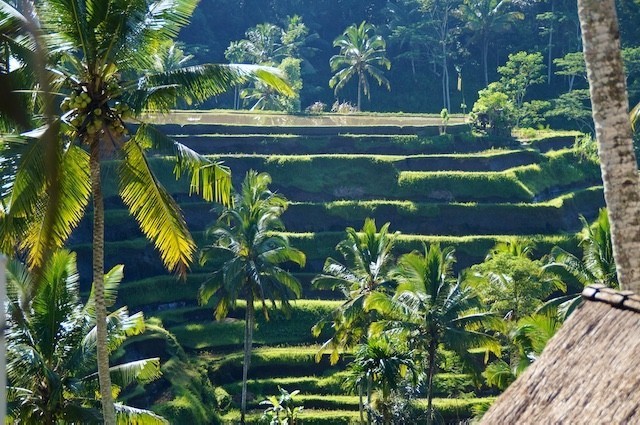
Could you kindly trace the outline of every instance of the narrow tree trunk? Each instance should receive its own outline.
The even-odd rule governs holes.
[[[359,396],[359,407],[360,419],[360,423],[363,424],[365,423],[364,418],[364,410],[363,401],[364,393],[364,381],[361,381],[359,385],[358,384]]]
[[[250,365],[252,346],[254,319],[254,303],[253,294],[250,288],[246,298],[245,321],[244,355],[243,369],[243,373],[241,407],[241,423],[245,424],[246,407],[247,399],[247,390],[248,372]]]
[[[362,83],[362,78],[363,77],[359,76],[358,83],[358,88],[357,103],[357,107],[358,111],[361,111],[361,101]]]
[[[548,63],[547,70],[548,74],[547,77],[549,86],[551,83],[553,62],[552,58],[553,38],[554,25],[555,15],[555,4],[554,0],[551,0],[551,17],[549,33],[548,42]]]
[[[448,68],[447,53],[446,47],[443,41],[443,48],[442,55],[443,53],[442,69],[443,67],[442,82],[443,106],[445,108],[449,111],[451,111],[450,100],[449,85],[450,85]]]
[[[3,331],[0,335],[0,423],[5,425],[6,399],[7,401],[6,394],[7,389],[6,384],[6,349],[5,332]],[[6,257],[0,253],[0,305],[5,306],[6,282],[6,275],[5,271],[6,263]],[[6,317],[4,313],[0,317],[0,329],[5,329],[5,323]]]
[[[100,153],[98,140],[94,137],[90,142],[91,149],[90,156],[90,164],[91,186],[93,197],[93,207],[94,211],[93,226],[93,278],[97,336],[97,364],[104,423],[108,425],[115,425],[115,411],[111,388],[111,381],[109,371],[109,355],[107,345],[107,338],[106,307],[104,297],[104,204],[101,185],[100,166]]]
[[[576,75],[571,75],[569,78],[569,90],[567,91],[571,92],[573,89],[574,84]]]
[[[632,142],[631,129],[628,115],[629,109],[623,65],[620,49],[619,34],[614,0],[578,0],[578,8],[582,31],[584,51],[593,109],[593,115],[598,143],[605,197],[610,221],[614,259],[621,289],[640,293],[640,193],[638,189],[638,176],[636,159]]]
[[[367,379],[367,404],[368,408],[367,417],[367,423],[370,425],[371,423],[371,411],[372,385],[372,376],[368,374]]]
[[[487,87],[489,83],[488,78],[488,53],[489,41],[486,35],[485,35],[483,39],[483,67],[485,83],[485,87]]]
[[[428,421],[427,423],[430,424],[434,423],[434,415],[432,403],[433,397],[433,379],[435,372],[436,353],[437,349],[437,343],[436,339],[434,335],[432,335],[428,350],[429,360],[428,372],[427,381],[427,395],[428,403],[427,407]]]

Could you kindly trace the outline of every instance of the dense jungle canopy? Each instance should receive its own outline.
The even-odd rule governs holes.
[[[191,24],[180,33],[180,40],[186,44],[186,51],[195,55],[194,63],[226,61],[224,54],[230,42],[244,38],[247,30],[259,24],[270,23],[286,29],[288,17],[299,16],[308,30],[301,55],[303,87],[301,93],[302,110],[318,100],[331,105],[336,98],[327,84],[332,75],[328,59],[338,51],[331,44],[348,26],[365,21],[374,25],[387,44],[387,55],[393,65],[387,74],[391,87],[391,92],[374,85],[371,98],[362,109],[377,111],[439,112],[443,105],[443,80],[450,93],[450,112],[462,112],[460,105],[464,102],[470,109],[479,89],[486,87],[483,75],[483,45],[487,42],[487,62],[488,82],[499,79],[497,68],[506,64],[509,55],[520,51],[539,52],[544,56],[544,83],[536,85],[534,99],[553,99],[572,89],[587,89],[585,73],[570,66],[572,57],[567,54],[581,51],[581,37],[575,0],[517,0],[509,1],[487,0],[378,0],[372,1],[350,0],[217,0],[201,2],[194,14]],[[638,59],[638,50],[632,49],[640,46],[640,0],[621,0],[617,1],[622,43],[632,64],[628,66],[630,95],[632,104],[637,103],[640,90]],[[338,94],[341,101],[345,99],[355,102],[356,86],[354,82]],[[233,105],[230,95],[211,102],[210,107]],[[462,78],[462,90],[458,91],[458,69]],[[564,57],[570,64],[560,62]]]

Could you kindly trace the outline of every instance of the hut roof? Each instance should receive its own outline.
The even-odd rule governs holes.
[[[640,423],[640,369],[636,369],[635,360],[640,359],[640,297],[629,292],[620,292],[601,286],[586,287],[582,295],[585,301],[570,317],[550,341],[541,355],[496,401],[482,419],[482,424],[589,424]]]

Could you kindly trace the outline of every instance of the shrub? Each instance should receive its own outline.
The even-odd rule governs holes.
[[[433,404],[438,416],[440,420],[436,423],[459,423],[473,417],[476,411],[483,407],[491,405],[496,400],[492,396],[485,398],[455,399],[434,399]],[[410,406],[420,417],[426,417],[427,411],[427,400],[420,399],[411,402]]]
[[[331,111],[332,112],[342,114],[349,114],[358,112],[358,108],[350,103],[345,101],[345,102],[340,103],[336,100],[332,106]]]
[[[327,105],[324,103],[320,101],[316,101],[305,109],[305,111],[309,114],[319,114],[323,113],[326,109]]]
[[[506,94],[497,90],[496,83],[491,83],[487,88],[479,92],[479,97],[473,107],[471,114],[471,120],[473,127],[494,136],[510,136],[511,130],[515,125],[517,121],[515,107],[513,103]]]

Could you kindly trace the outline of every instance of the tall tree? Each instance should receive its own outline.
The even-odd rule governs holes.
[[[150,74],[143,72],[152,68],[153,57],[159,44],[172,40],[186,23],[197,4],[197,0],[176,0],[168,4],[159,0],[146,0],[133,3],[125,0],[87,0],[38,2],[33,15],[38,17],[50,49],[56,53],[50,64],[52,85],[56,91],[70,94],[60,105],[64,114],[43,133],[56,131],[54,156],[61,164],[61,194],[55,206],[58,212],[52,223],[54,244],[61,245],[82,216],[90,194],[93,195],[93,265],[97,322],[98,375],[105,423],[114,424],[115,420],[109,373],[104,295],[104,208],[101,177],[101,162],[115,152],[123,156],[119,177],[121,197],[138,222],[144,234],[154,242],[166,266],[180,273],[185,272],[195,252],[195,245],[177,205],[157,181],[144,154],[150,147],[176,156],[176,174],[192,172],[192,190],[203,194],[207,200],[229,201],[230,181],[229,170],[164,136],[144,123],[138,126],[135,134],[129,137],[125,121],[148,110],[168,111],[180,98],[202,101],[223,91],[237,81],[246,80],[250,70],[279,86],[283,82],[266,70],[214,65],[203,65]],[[3,243],[15,241],[27,250],[30,264],[37,267],[43,261],[48,241],[42,231],[43,199],[49,206],[46,180],[42,172],[45,164],[45,138],[39,137],[42,132],[31,132],[31,139],[16,158],[19,163],[3,220],[3,230],[16,230],[4,234]],[[3,0],[0,10],[3,16],[22,16]],[[33,48],[28,40],[17,47]]]
[[[388,425],[392,423],[391,410],[391,396],[400,386],[402,379],[410,372],[415,383],[416,370],[411,351],[407,351],[397,339],[391,339],[384,335],[368,336],[366,341],[356,347],[353,362],[349,364],[346,385],[356,389],[359,395],[360,422],[364,423],[363,401],[365,390],[369,412],[372,408],[371,403],[372,390],[377,387],[381,393],[381,405],[382,423]],[[367,423],[371,423],[370,415]]]
[[[385,331],[405,336],[410,348],[427,354],[426,374],[429,421],[432,424],[433,416],[432,402],[433,396],[433,378],[436,372],[436,355],[438,347],[442,344],[465,356],[469,348],[476,346],[486,346],[499,353],[499,347],[490,336],[481,332],[479,328],[490,323],[492,316],[479,310],[480,304],[476,296],[470,287],[456,281],[453,275],[454,251],[451,247],[441,249],[439,245],[434,244],[429,247],[423,246],[424,252],[414,251],[399,258],[397,270],[393,273],[398,285],[393,297],[380,293],[373,294],[367,301],[366,308],[377,310],[383,315],[383,319],[371,327],[375,331]]]
[[[41,276],[35,276],[25,265],[14,260],[9,263],[8,272],[7,336],[8,344],[9,416],[15,421],[47,424],[64,423],[98,423],[101,417],[96,391],[97,387],[95,351],[96,337],[96,320],[93,293],[85,304],[81,303],[75,254],[63,250],[55,252],[44,266]],[[109,315],[109,351],[113,352],[129,337],[143,332],[146,327],[141,313],[129,314],[125,306]],[[113,366],[109,369],[120,389],[134,381],[149,382],[160,376],[159,358],[151,358]],[[117,404],[118,419],[122,423],[165,424],[165,420],[150,412]],[[106,301],[112,306],[115,302],[118,286],[123,276],[123,266],[117,266],[105,275]],[[31,295],[34,286],[37,293]]]
[[[331,71],[336,73],[329,81],[329,86],[334,89],[336,94],[342,88],[355,76],[358,80],[357,103],[358,110],[361,110],[361,98],[362,92],[370,98],[370,87],[367,75],[373,77],[380,85],[384,85],[390,91],[390,84],[379,67],[390,69],[391,64],[386,55],[386,44],[383,38],[375,33],[375,26],[364,21],[359,25],[354,24],[350,26],[338,37],[333,42],[334,47],[340,48],[340,52],[330,58]]]
[[[488,61],[489,45],[492,39],[495,34],[502,33],[510,29],[517,20],[523,20],[524,16],[521,12],[508,10],[508,5],[512,2],[509,0],[465,0],[458,10],[459,15],[462,21],[466,23],[466,28],[472,32],[472,39],[479,42],[481,49],[485,86],[489,85],[488,68]]]
[[[214,238],[213,243],[203,250],[202,263],[212,262],[220,267],[200,286],[199,301],[205,305],[212,296],[216,296],[215,317],[219,320],[225,318],[231,308],[235,307],[238,299],[242,298],[246,301],[245,314],[243,375],[241,410],[241,423],[245,421],[247,394],[247,381],[250,364],[255,322],[254,302],[261,301],[263,313],[268,320],[268,311],[265,303],[267,299],[281,301],[281,307],[287,313],[290,308],[290,300],[301,295],[301,285],[294,276],[282,268],[282,264],[289,262],[304,266],[305,262],[305,254],[290,245],[288,239],[281,233],[285,229],[280,217],[287,207],[287,201],[283,196],[273,193],[268,189],[271,179],[269,175],[251,170],[247,173],[233,206],[224,209],[216,224],[206,231]]]
[[[621,54],[615,0],[578,0],[578,7],[581,24],[586,66],[590,89],[605,195],[610,221],[613,250],[619,282],[621,289],[640,293],[640,213],[640,192],[638,188],[638,169],[632,139],[628,112],[629,108],[623,63]]]
[[[383,14],[387,17],[388,21],[385,26],[387,31],[387,40],[389,41],[390,51],[394,46],[399,53],[392,58],[395,60],[409,60],[411,67],[412,75],[415,79],[417,75],[416,67],[416,63],[424,56],[424,52],[430,47],[429,43],[428,30],[421,7],[420,1],[416,0],[398,0],[393,2],[389,1],[383,10]]]
[[[450,47],[455,42],[454,31],[452,20],[456,11],[460,4],[460,0],[422,0],[422,6],[427,14],[428,20],[427,26],[429,27],[439,48],[437,56],[439,60],[442,72],[441,77],[443,104],[443,108],[451,111],[450,89],[449,66]]]
[[[343,258],[342,262],[329,257],[324,264],[323,273],[314,278],[312,282],[316,287],[324,289],[338,289],[344,294],[345,300],[329,317],[318,322],[313,329],[315,336],[319,335],[325,325],[331,322],[334,333],[323,345],[316,358],[318,361],[323,350],[329,347],[332,351],[330,359],[333,364],[339,359],[339,349],[350,348],[365,341],[367,330],[372,320],[371,315],[364,311],[364,304],[367,298],[377,292],[386,292],[392,289],[392,280],[391,275],[395,262],[392,251],[398,233],[389,234],[390,223],[385,223],[378,232],[374,219],[367,218],[359,232],[350,227],[346,229],[347,236],[335,247]]]

